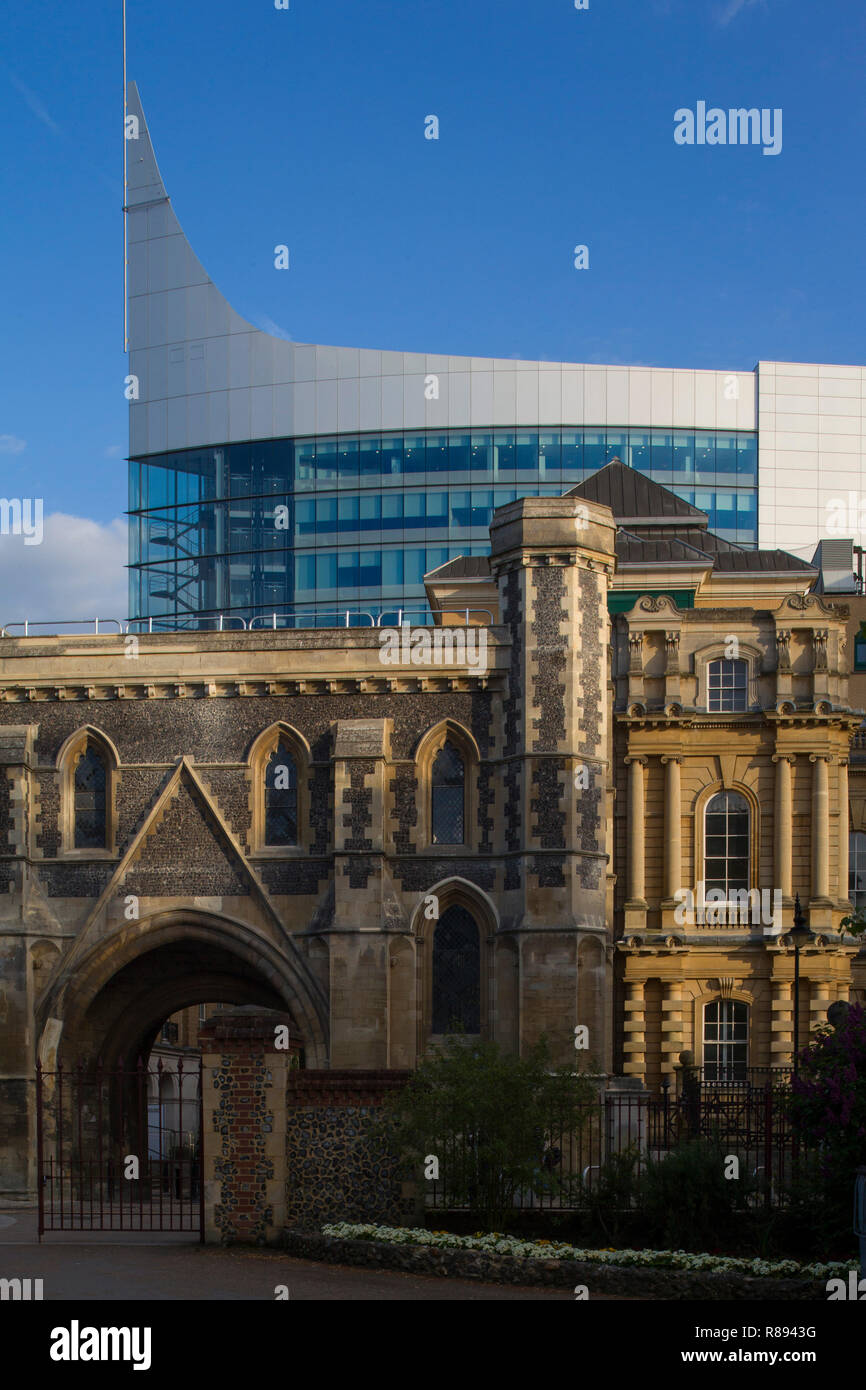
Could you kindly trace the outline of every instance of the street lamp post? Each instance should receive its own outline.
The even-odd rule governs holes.
[[[795,898],[793,917],[793,926],[789,936],[794,947],[794,997],[793,1006],[794,1012],[793,1035],[793,1072],[795,1079],[798,1074],[800,983],[799,958],[801,949],[813,941],[814,937],[808,926],[797,894]]]

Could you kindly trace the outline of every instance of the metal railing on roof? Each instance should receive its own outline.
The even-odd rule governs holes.
[[[97,635],[108,632],[120,635],[161,632],[277,630],[283,628],[294,630],[364,627],[378,628],[405,625],[434,626],[436,616],[428,607],[383,609],[378,613],[357,609],[323,610],[309,612],[257,614],[248,619],[232,613],[210,613],[194,614],[182,619],[159,616],[124,621],[113,618],[93,618],[70,620],[23,620],[10,622],[0,627],[0,637],[63,635],[61,630],[76,629],[68,635]],[[495,620],[491,610],[453,607],[439,610],[439,616],[463,617],[463,625],[471,626],[473,617],[485,617],[491,626]]]

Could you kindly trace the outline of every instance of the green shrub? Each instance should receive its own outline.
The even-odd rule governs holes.
[[[723,1149],[708,1140],[696,1139],[682,1144],[658,1160],[649,1155],[640,1185],[641,1207],[647,1230],[654,1242],[666,1248],[686,1248],[713,1252],[737,1239],[743,1216],[747,1214],[749,1197],[754,1188],[746,1172],[736,1179],[725,1177],[726,1155]]]

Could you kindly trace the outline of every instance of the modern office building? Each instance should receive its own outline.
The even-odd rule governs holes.
[[[419,621],[426,606],[423,576],[459,555],[487,555],[492,511],[520,496],[560,495],[617,457],[706,514],[711,531],[736,546],[792,550],[808,560],[820,536],[859,536],[859,498],[864,485],[866,368],[762,362],[751,372],[681,370],[461,357],[300,344],[273,337],[240,318],[213,284],[183,234],[160,177],[136,86],[130,83],[127,110],[138,119],[138,139],[128,141],[127,217],[130,377],[130,617],[173,628],[208,612],[277,622],[366,623],[404,607]]]

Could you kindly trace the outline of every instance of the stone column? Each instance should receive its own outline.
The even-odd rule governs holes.
[[[773,979],[772,984],[770,1057],[770,1066],[790,1066],[792,1061],[793,1037],[793,986],[791,980]]]
[[[624,1007],[625,1011],[624,1034],[624,1074],[644,1078],[646,1069],[645,1012],[645,980],[626,980],[627,996]]]
[[[849,800],[848,777],[848,759],[842,758],[838,765],[838,836],[839,848],[838,881],[837,896],[844,902],[849,902]]]
[[[628,891],[629,905],[645,909],[647,905],[645,899],[645,789],[644,768],[648,761],[647,756],[631,755],[625,760],[629,767],[628,816]]]
[[[682,1012],[683,1004],[680,981],[665,981],[662,1008],[661,1074],[670,1076],[674,1076],[676,1060],[683,1047],[683,1031]]]
[[[780,890],[783,901],[792,899],[792,768],[794,756],[786,754],[776,754],[773,759],[776,765],[774,823],[775,834],[774,853],[774,886]]]
[[[811,814],[812,818],[812,880],[811,899],[825,900],[829,898],[830,875],[829,868],[829,757],[824,754],[811,754],[810,759],[813,765]]]
[[[809,991],[809,1034],[822,1025],[827,1023],[827,1010],[832,1002],[835,1002],[835,985],[831,982],[811,979]],[[801,998],[802,996],[802,975],[801,977]]]
[[[680,773],[681,761],[679,756],[663,756],[661,760],[665,767],[665,897],[673,901],[675,893],[682,888],[681,817],[681,777]]]

